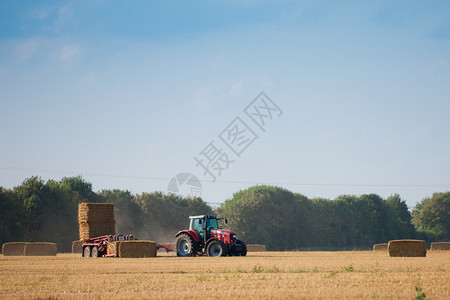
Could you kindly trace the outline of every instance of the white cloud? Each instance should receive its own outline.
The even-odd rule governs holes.
[[[48,17],[52,11],[54,9],[50,8],[46,8],[35,10],[34,10],[30,12],[30,16],[37,19],[42,20]]]
[[[15,50],[15,54],[16,58],[20,61],[24,61],[29,59],[37,50],[40,45],[40,43],[37,39],[33,38],[23,42],[21,42],[16,46]]]
[[[194,98],[199,108],[203,108],[209,106],[213,100],[217,97],[218,91],[218,90],[217,86],[211,85],[207,85],[200,88],[195,95]]]
[[[235,96],[241,94],[246,87],[247,85],[245,80],[240,80],[233,83],[230,88],[229,93],[231,96]]]
[[[76,58],[78,55],[80,51],[79,48],[79,46],[63,46],[61,50],[60,57],[60,61],[63,62],[69,62]]]

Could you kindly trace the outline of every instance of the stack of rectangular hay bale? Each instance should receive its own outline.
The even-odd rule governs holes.
[[[79,224],[79,232],[80,240],[83,241],[89,240],[91,238],[100,236],[105,235],[115,234],[114,204],[110,203],[80,203],[79,206],[78,216]]]
[[[392,257],[425,257],[427,252],[426,245],[424,240],[393,240],[388,242],[388,247],[389,255]]]
[[[55,243],[37,242],[13,242],[11,243],[7,243],[3,244],[2,248],[2,252],[4,256],[57,256],[57,246]]]
[[[432,242],[431,245],[430,250],[433,251],[450,251],[450,242]]]
[[[122,258],[137,258],[156,257],[157,251],[156,242],[152,241],[134,240],[128,241],[116,241],[109,243],[107,247],[107,251],[109,254],[116,253],[116,256]]]
[[[266,247],[265,245],[257,244],[250,244],[246,245],[247,247],[247,251],[250,252],[255,252],[266,251]]]
[[[374,244],[373,247],[373,251],[388,251],[388,243],[382,243],[378,244]]]

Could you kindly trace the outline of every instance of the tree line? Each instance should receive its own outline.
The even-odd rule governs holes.
[[[66,177],[59,181],[51,180],[45,181],[38,177],[32,177],[27,179],[20,185],[11,189],[0,188],[0,247],[4,242],[19,241],[44,241],[57,243],[59,252],[70,252],[72,241],[78,240],[78,205],[83,202],[104,203],[115,203],[116,234],[133,234],[140,239],[148,239],[166,243],[174,242],[174,236],[177,231],[188,227],[188,216],[199,214],[215,214],[228,219],[227,229],[235,230],[240,238],[248,243],[256,243],[265,244],[269,250],[317,250],[369,249],[373,244],[401,238],[419,238],[429,241],[450,240],[450,192],[434,194],[418,203],[411,213],[399,195],[393,195],[385,199],[375,194],[357,196],[351,195],[342,195],[333,200],[319,198],[309,199],[302,195],[279,187],[267,186],[254,186],[236,193],[215,210],[200,198],[186,198],[160,192],[145,193],[133,195],[130,191],[114,189],[94,192],[91,184],[80,177]]]
[[[83,202],[100,203],[115,203],[116,234],[132,234],[139,239],[148,239],[160,242],[174,242],[174,236],[177,231],[188,226],[188,216],[195,214],[212,214],[214,210],[199,198],[184,198],[171,194],[167,195],[160,192],[146,193],[135,195],[128,191],[114,189],[96,192],[92,191],[92,184],[79,177],[72,177],[64,178],[60,181],[49,180],[45,182],[40,177],[31,177],[18,186],[11,190],[0,188],[0,247],[4,242],[19,241],[28,241],[32,242],[41,241],[57,243],[59,252],[70,252],[73,240],[79,240],[78,217],[78,205]]]
[[[265,244],[270,250],[294,250],[309,249],[314,250],[371,249],[374,243],[385,243],[393,239],[424,239],[429,242],[450,239],[450,192],[433,194],[432,198],[427,198],[418,204],[411,214],[408,209],[406,204],[397,193],[385,199],[375,194],[365,194],[360,196],[348,195],[342,195],[333,200],[318,198],[310,199],[300,194],[292,192],[282,188],[270,186],[255,186],[248,189],[235,193],[232,199],[227,200],[217,211],[220,215],[229,219],[230,228],[237,231],[243,239],[249,243],[258,243]]]

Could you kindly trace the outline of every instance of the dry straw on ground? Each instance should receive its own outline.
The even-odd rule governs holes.
[[[378,244],[374,244],[373,247],[373,251],[388,251],[388,243],[382,243]]]
[[[430,250],[433,251],[450,251],[450,242],[432,242],[431,245]]]
[[[74,253],[81,254],[82,252],[82,247],[83,241],[77,240],[78,241],[73,241],[72,246],[72,253]]]
[[[27,256],[56,256],[57,254],[57,245],[54,243],[38,242],[34,242],[36,243],[26,243],[24,249],[24,255]]]
[[[247,251],[250,252],[255,252],[266,251],[266,247],[265,245],[255,244],[248,244],[247,247]]]
[[[4,243],[2,247],[2,254],[5,256],[23,256],[24,254],[25,242],[12,242],[8,243]]]
[[[450,255],[443,251],[430,251],[425,258],[391,258],[384,252],[361,251],[337,252],[304,251],[300,252],[251,252],[245,257],[238,256],[214,258],[206,256],[180,258],[174,253],[159,253],[157,258],[110,259],[106,258],[86,259],[77,254],[59,254],[55,257],[9,257],[0,255],[0,298],[17,299],[163,299],[202,298],[208,295],[216,295],[222,298],[253,299],[415,299],[418,293],[416,289],[419,285],[426,294],[426,299],[449,299]]]
[[[114,206],[114,204],[108,203],[80,203],[78,212],[79,230],[80,241],[85,241],[91,238],[99,236],[106,235],[115,234]]]
[[[156,247],[156,242],[152,241],[131,240],[133,241],[118,241],[108,244],[108,253],[114,253],[114,245],[115,245],[118,257],[123,258],[135,258],[156,257],[157,250]]]
[[[394,257],[425,257],[427,252],[426,247],[425,241],[421,240],[393,240],[388,243],[389,256]]]

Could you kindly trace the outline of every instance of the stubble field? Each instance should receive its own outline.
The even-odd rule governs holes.
[[[59,254],[55,257],[5,257],[0,255],[0,298],[5,299],[95,299],[179,298],[222,297],[268,299],[272,298],[283,299],[297,298],[302,299],[411,299],[424,292],[427,299],[450,299],[450,252],[429,252],[425,258],[391,258],[386,252],[357,251],[353,252],[259,252],[249,253],[247,257],[225,257],[215,258],[207,257],[179,258],[170,254],[158,253],[159,257],[142,259],[96,258],[83,258],[75,254]],[[420,286],[422,291],[415,291]]]

